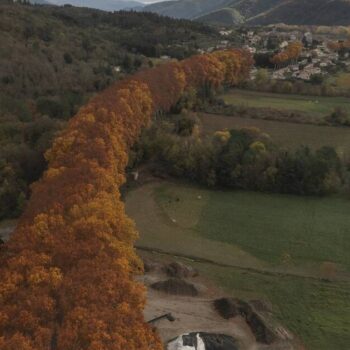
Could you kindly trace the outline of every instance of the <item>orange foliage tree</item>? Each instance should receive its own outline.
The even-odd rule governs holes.
[[[171,63],[141,72],[112,86],[88,102],[68,124],[67,129],[55,140],[51,150],[47,151],[48,168],[41,180],[32,186],[32,196],[15,232],[8,243],[1,249],[0,262],[0,350],[7,350],[160,350],[162,346],[159,338],[153,329],[146,324],[143,318],[145,299],[144,287],[134,279],[135,274],[142,273],[142,265],[133,248],[137,235],[134,224],[126,215],[119,189],[124,182],[129,149],[156,111],[168,111],[180,98],[186,88],[199,87],[206,84],[217,87],[221,84],[234,85],[248,76],[252,59],[243,51],[234,50],[192,57],[179,63]]]
[[[348,50],[350,49],[350,39],[348,39],[344,41],[331,41],[327,43],[327,45],[330,50],[338,52],[345,49]]]
[[[277,66],[280,66],[284,64],[292,62],[296,62],[302,52],[303,46],[301,42],[291,42],[285,50],[277,54],[272,57],[271,62]]]

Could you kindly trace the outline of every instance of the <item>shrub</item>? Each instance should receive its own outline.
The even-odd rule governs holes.
[[[337,107],[327,118],[326,116],[326,121],[333,125],[337,125],[350,126],[350,117],[347,111],[340,107]]]
[[[194,120],[188,117],[181,117],[181,118],[177,120],[175,124],[176,132],[178,135],[183,136],[191,136],[193,132],[195,125],[196,124]]]
[[[73,60],[72,56],[68,53],[64,53],[63,57],[66,64],[72,64]]]
[[[42,115],[46,115],[50,117],[51,118],[59,118],[59,119],[63,118],[64,114],[64,109],[61,103],[53,99],[45,98],[40,98],[37,102],[37,109],[40,113]]]

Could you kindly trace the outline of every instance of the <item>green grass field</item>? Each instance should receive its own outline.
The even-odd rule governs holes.
[[[335,198],[311,198],[292,196],[263,194],[244,192],[231,192],[211,191],[209,199],[201,212],[201,216],[196,228],[200,234],[209,239],[236,244],[248,252],[261,260],[275,264],[280,264],[284,257],[288,255],[295,264],[321,263],[325,261],[332,261],[344,266],[350,272],[350,240],[348,236],[350,225],[350,200]]]
[[[247,300],[258,299],[271,301],[274,307],[273,311],[274,317],[300,337],[308,350],[349,350],[350,338],[350,305],[348,301],[350,296],[350,282],[329,283],[320,281],[315,281],[288,276],[278,278],[264,274],[242,271],[238,269],[216,266],[200,263],[192,264],[199,270],[201,274],[209,277],[228,292],[233,295]]]
[[[333,146],[338,152],[338,154],[350,154],[350,128],[321,126],[302,124],[265,120],[225,116],[223,115],[200,114],[199,117],[202,124],[204,133],[208,134],[212,134],[216,131],[226,129],[249,127],[257,127],[262,131],[270,135],[274,142],[285,147],[294,149],[302,145],[307,145],[313,149],[317,149],[323,146]]]
[[[204,276],[208,276],[232,294],[248,299],[257,298],[270,300],[275,307],[274,314],[278,319],[303,339],[307,348],[312,350],[347,349],[350,342],[350,314],[349,305],[350,291],[349,272],[350,266],[348,229],[350,225],[350,200],[338,198],[306,198],[290,196],[260,194],[247,192],[233,192],[211,191],[201,188],[184,184],[163,182],[158,184],[150,184],[131,191],[127,196],[126,205],[127,213],[135,220],[140,233],[138,245],[162,250],[170,253],[201,258],[227,265],[222,267],[207,263],[194,263]],[[338,270],[331,283],[316,278],[323,277],[322,264],[327,261],[335,262]]]
[[[235,89],[221,96],[226,103],[241,106],[260,108],[271,108],[276,109],[300,111],[323,117],[332,113],[336,107],[340,107],[350,112],[350,99],[343,97],[328,97],[310,96],[294,95],[270,93],[241,90]]]
[[[273,194],[275,195],[238,191],[205,191],[200,195],[201,199],[197,199],[198,189],[183,185],[168,184],[155,188],[155,199],[157,204],[168,217],[176,220],[176,224],[184,229],[192,230],[201,237],[211,240],[239,246],[246,252],[262,261],[275,265],[280,265],[285,256],[289,255],[291,261],[296,265],[314,264],[318,265],[325,261],[332,261],[344,267],[350,272],[350,241],[349,237],[350,217],[350,200],[335,197],[313,198]]]

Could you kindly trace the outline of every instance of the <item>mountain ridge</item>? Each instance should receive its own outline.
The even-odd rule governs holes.
[[[159,2],[155,4],[147,5],[142,10],[152,12],[176,18],[183,18],[222,25],[245,23],[255,25],[264,25],[280,23],[292,24],[323,25],[350,25],[350,0],[242,0],[220,0],[216,1],[208,0],[177,0],[171,1]],[[229,23],[231,15],[232,23]]]
[[[107,11],[117,11],[126,9],[137,8],[141,8],[146,5],[140,1],[132,0],[31,0],[31,2],[37,4],[62,6],[67,4],[78,7],[84,7],[97,9]]]

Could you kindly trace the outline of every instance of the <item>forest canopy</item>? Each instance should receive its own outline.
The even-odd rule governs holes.
[[[155,14],[130,12],[120,12],[110,13],[86,8],[24,5],[10,1],[0,0],[0,7],[0,167],[0,219],[18,216],[22,211],[26,200],[30,195],[30,184],[39,179],[47,165],[43,155],[50,146],[55,135],[63,129],[65,124],[89,98],[127,75],[156,64],[162,55],[178,59],[183,59],[192,55],[200,48],[216,40],[219,34],[214,30],[201,24],[161,17]]]

